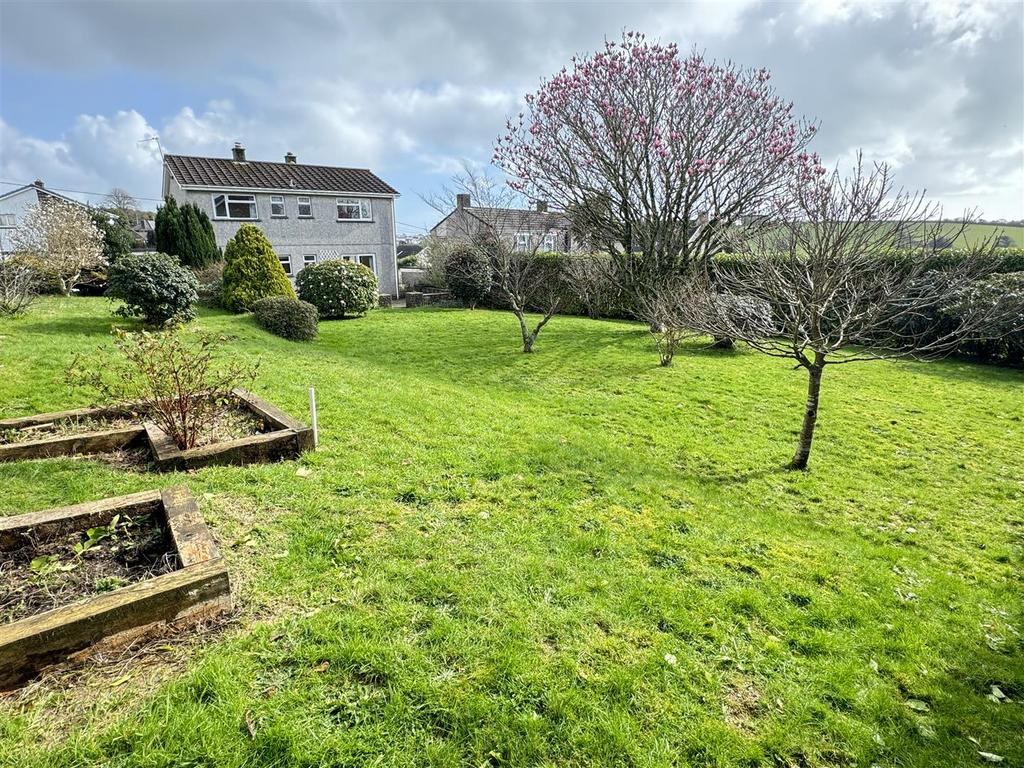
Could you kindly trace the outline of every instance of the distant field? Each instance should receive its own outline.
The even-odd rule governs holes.
[[[959,247],[972,246],[987,237],[997,237],[1002,234],[1011,238],[1013,247],[1024,247],[1024,226],[1018,225],[983,224],[973,224],[968,226],[964,233],[955,241],[954,246]],[[951,235],[957,231],[959,225],[950,223],[946,231]]]

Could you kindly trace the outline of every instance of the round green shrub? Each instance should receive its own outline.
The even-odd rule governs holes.
[[[445,280],[452,295],[467,304],[472,309],[489,295],[492,284],[492,271],[490,261],[485,253],[471,246],[462,246],[455,249],[448,255],[444,265]]]
[[[156,252],[123,255],[109,268],[107,296],[122,301],[123,305],[116,310],[116,314],[126,317],[140,317],[147,326],[163,326],[191,320],[196,316],[194,306],[198,299],[198,283],[192,272],[181,265],[175,257],[167,254]]]
[[[303,268],[296,278],[299,298],[316,306],[322,318],[334,318],[363,314],[376,306],[378,298],[378,280],[372,270],[361,264],[339,260],[330,260]]]
[[[295,292],[269,242],[260,229],[253,224],[243,224],[233,238],[229,240],[225,248],[222,292],[221,299],[225,308],[236,313],[250,310],[255,302],[271,296],[283,296],[294,299]]]
[[[316,338],[318,331],[318,312],[315,306],[305,301],[278,296],[261,299],[252,306],[256,323],[269,332],[287,339],[297,341],[308,341]]]

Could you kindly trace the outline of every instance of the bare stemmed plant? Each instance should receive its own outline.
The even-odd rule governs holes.
[[[736,250],[750,256],[739,264],[710,265],[704,281],[704,298],[689,308],[686,322],[708,334],[736,339],[767,355],[791,359],[808,373],[807,399],[797,449],[789,466],[795,470],[807,468],[818,415],[823,372],[832,365],[909,355],[932,356],[947,354],[965,340],[985,337],[994,328],[1008,329],[1007,318],[1021,318],[1021,309],[994,302],[967,302],[955,321],[944,327],[940,335],[922,327],[922,319],[962,299],[967,287],[994,269],[991,242],[975,243],[964,257],[944,265],[934,257],[944,238],[957,241],[973,218],[968,214],[956,225],[942,222],[941,210],[922,195],[895,188],[890,170],[886,165],[867,166],[859,155],[851,174],[799,175],[793,181],[792,207],[781,212],[774,227],[762,229],[757,236],[737,245]],[[773,316],[771,323],[738,322],[734,313],[727,311],[725,295],[745,294],[770,304]]]
[[[74,384],[83,385],[97,393],[105,404],[127,403],[155,421],[182,450],[194,448],[201,439],[233,405],[232,389],[255,379],[258,363],[226,362],[219,359],[218,352],[227,340],[224,336],[175,330],[156,332],[129,332],[117,329],[114,343],[118,354],[113,360],[100,349],[102,357],[86,359],[78,357],[68,370],[68,378]]]

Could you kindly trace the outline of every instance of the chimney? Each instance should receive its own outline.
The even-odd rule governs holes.
[[[286,164],[297,164],[297,157],[293,152],[288,152],[284,158]]]
[[[459,193],[456,197],[456,203],[458,209],[466,208],[471,206],[471,198],[470,194],[466,193]]]
[[[232,149],[233,161],[236,162],[246,162],[245,153],[245,147],[239,142],[235,142]]]
[[[42,189],[44,188],[44,183],[41,179],[37,179],[33,182],[33,186]]]
[[[536,201],[536,211],[539,212],[544,213],[548,211],[548,201]]]

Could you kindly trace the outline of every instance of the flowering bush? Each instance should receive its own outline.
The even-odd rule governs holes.
[[[331,260],[305,267],[298,275],[296,281],[299,298],[315,306],[322,318],[338,318],[364,314],[377,305],[378,293],[378,280],[372,270],[361,264],[339,260]]]

